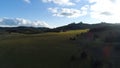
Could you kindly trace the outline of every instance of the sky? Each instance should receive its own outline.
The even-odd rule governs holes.
[[[119,23],[120,21],[120,0],[0,0],[0,26],[26,26],[43,27],[48,27],[52,28],[68,24],[74,22],[78,23],[82,21],[82,22],[89,23],[98,23],[102,22],[115,23]]]

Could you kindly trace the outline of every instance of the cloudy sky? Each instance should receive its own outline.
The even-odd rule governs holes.
[[[120,0],[0,0],[0,26],[32,26],[39,27],[43,26],[48,27],[55,27],[65,25],[74,22],[78,22],[82,21],[86,23],[98,23],[102,21],[112,23],[119,23],[120,21]]]

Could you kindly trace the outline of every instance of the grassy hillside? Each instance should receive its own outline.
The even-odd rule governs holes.
[[[27,34],[11,33],[1,34],[0,37],[0,68],[120,68],[120,29],[119,25],[113,25],[111,26],[103,26],[95,27],[90,29],[80,30],[61,31],[59,32],[52,32],[37,34]]]
[[[119,25],[115,25],[117,26],[100,27],[95,28],[91,29],[86,33],[84,33],[77,37],[75,42],[81,45],[78,46],[83,50],[80,50],[84,52],[80,53],[82,54],[80,55],[84,57],[77,57],[77,54],[73,56],[74,60],[73,64],[74,63],[75,63],[74,66],[73,68],[76,66],[75,64],[78,63],[78,66],[80,65],[80,67],[77,67],[75,68],[81,68],[82,65],[82,68],[89,68],[89,67],[93,68],[120,68],[120,29]],[[90,66],[88,67],[84,67],[86,66]],[[82,60],[79,59],[83,58],[82,59]],[[83,63],[80,63],[81,62]]]
[[[72,39],[69,38],[73,38],[77,35],[81,33],[86,32],[89,30],[87,29],[85,30],[76,30],[64,32],[54,33],[50,32],[52,33],[35,34],[29,34],[31,35],[23,34],[19,34],[15,33],[0,35],[0,68],[69,68],[67,67],[71,64],[69,63],[72,55],[76,53],[79,49],[77,46],[81,44],[79,44],[74,42],[75,39],[70,40]]]

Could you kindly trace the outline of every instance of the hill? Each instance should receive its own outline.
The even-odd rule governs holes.
[[[103,22],[96,24],[88,24],[80,22],[81,23],[73,23],[63,26],[52,29],[48,30],[48,32],[59,32],[63,31],[64,33],[64,31],[75,30],[84,29],[88,29],[100,27],[113,26],[116,24],[112,24]]]
[[[106,27],[113,26],[113,27],[117,25],[115,24],[111,24],[103,22],[102,23],[94,24],[86,24],[81,22],[79,23],[73,23],[63,26],[51,29],[52,28],[40,27],[28,27],[24,26],[14,27],[0,27],[0,34],[4,33],[2,34],[7,33],[17,33],[30,34],[44,33],[47,32],[63,32],[71,30],[76,30],[85,29],[89,29],[101,27]]]
[[[79,67],[79,66],[83,68],[89,68],[85,66],[88,66],[92,68],[120,68],[120,59],[119,61],[120,57],[120,26],[119,24],[115,24],[113,25],[108,25],[102,26],[104,25],[100,26],[99,24],[99,27],[92,28],[86,33],[81,34],[74,37],[75,38],[75,42],[81,45],[77,46],[83,51],[81,54],[82,55],[78,55],[80,54],[80,50],[77,54],[73,55],[72,60],[75,60],[71,63],[73,64],[73,68],[77,66]],[[78,63],[83,62],[80,64]],[[82,57],[83,56],[85,57]]]
[[[62,31],[59,29],[60,31],[58,32],[46,32],[46,30],[52,30],[50,29],[45,29],[45,32],[41,33],[27,34],[26,32],[25,34],[21,33],[16,33],[0,34],[0,68],[111,68],[120,68],[120,25],[118,24],[98,23],[100,24],[94,24],[90,25],[89,29],[85,28],[81,30],[75,29],[76,30],[68,29],[67,31],[67,27],[71,25],[68,25],[64,28],[62,29],[66,29],[66,31]],[[18,28],[19,30],[23,30],[23,31],[28,29],[28,27],[17,27],[13,28],[12,26],[13,29]],[[73,24],[72,25],[77,26],[78,24],[77,25]]]
[[[42,33],[50,28],[42,27],[30,27],[20,26],[18,27],[0,27],[0,34],[13,33],[17,33],[30,34]]]

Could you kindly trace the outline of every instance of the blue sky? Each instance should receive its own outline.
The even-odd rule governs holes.
[[[120,6],[120,1],[118,0],[0,0],[0,25],[5,26],[17,26],[14,23],[10,25],[8,21],[10,20],[14,20],[12,22],[18,23],[20,25],[39,26],[46,26],[46,24],[48,24],[47,27],[55,27],[65,25],[74,22],[78,22],[82,21],[86,23],[98,23],[102,21],[113,23],[117,23],[120,22],[120,9],[117,7]],[[6,21],[7,19],[7,23]]]

